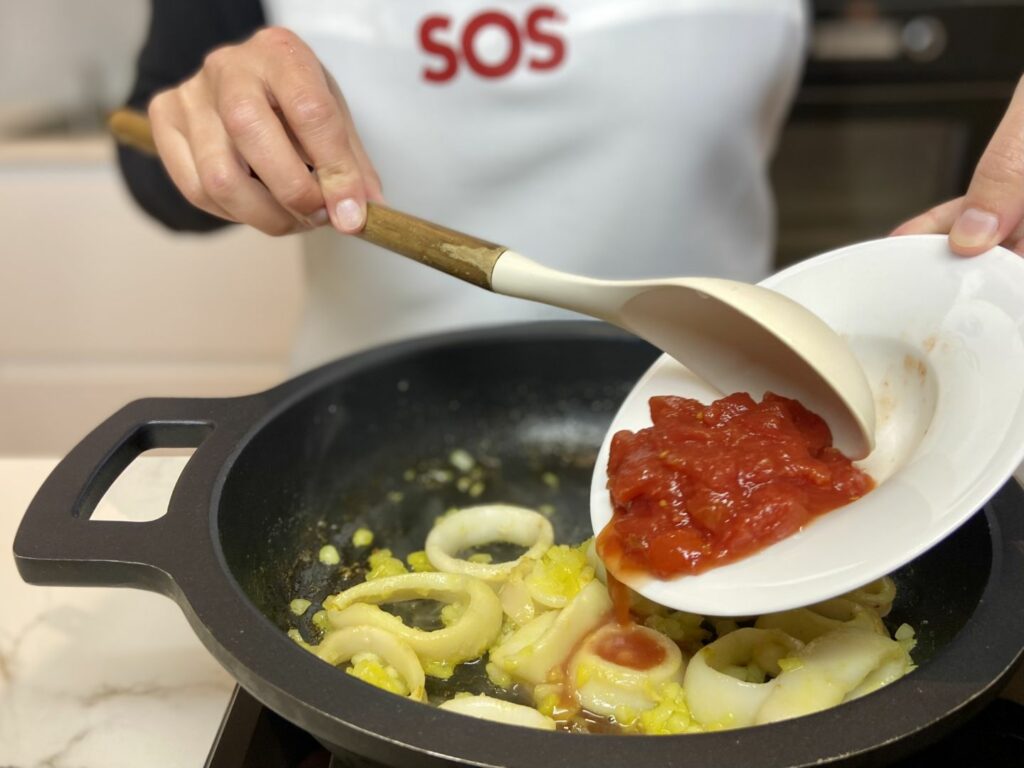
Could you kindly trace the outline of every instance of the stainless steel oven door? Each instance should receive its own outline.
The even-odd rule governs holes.
[[[772,179],[778,202],[778,267],[850,242],[883,236],[905,219],[937,203],[963,193],[979,157],[1003,113],[1024,66],[1024,50],[1011,32],[1024,28],[1024,3],[912,2],[901,3],[845,2],[814,2],[814,28],[805,75],[790,120],[782,136],[772,168]]]

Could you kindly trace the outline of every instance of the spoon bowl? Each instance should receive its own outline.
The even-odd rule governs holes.
[[[868,379],[878,417],[876,449],[858,465],[874,478],[878,487],[859,500],[821,516],[799,532],[747,558],[697,575],[664,580],[633,574],[617,574],[627,585],[660,604],[696,613],[723,616],[755,615],[812,604],[849,591],[904,565],[967,521],[1007,480],[1024,457],[1024,260],[1001,247],[969,260],[952,255],[943,236],[913,236],[862,243],[811,259],[770,278],[763,284],[810,308],[842,334]],[[595,534],[612,518],[606,470],[611,437],[620,429],[638,430],[650,425],[648,399],[657,395],[680,395],[710,402],[724,393],[666,355],[644,375],[619,409],[597,459],[591,489],[591,516]]]
[[[672,278],[626,281],[600,280],[550,269],[514,251],[372,203],[361,238],[493,292],[571,310],[614,324],[652,343],[724,392],[743,390],[759,396],[768,391],[799,400],[824,418],[832,432],[835,445],[852,458],[864,458],[874,447],[875,412],[871,391],[860,365],[843,340],[828,325],[801,304],[766,287],[727,280],[707,278]]]
[[[552,304],[605,320],[648,341],[724,393],[745,391],[759,400],[767,391],[793,398],[824,418],[832,431],[833,443],[850,458],[865,458],[874,447],[875,412],[873,395],[860,365],[845,343],[823,320],[790,298],[762,286],[715,278],[680,278],[628,281],[595,280],[552,270],[509,250],[495,264],[491,279],[494,292]]]

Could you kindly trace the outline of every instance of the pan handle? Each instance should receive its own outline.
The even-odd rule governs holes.
[[[172,595],[176,584],[169,564],[174,558],[170,541],[184,542],[198,554],[212,545],[208,511],[198,499],[211,497],[205,489],[210,488],[245,428],[253,422],[253,406],[261,412],[257,397],[215,399],[163,398],[138,400],[125,406],[86,436],[51,472],[28,507],[14,540],[14,555],[19,572],[26,582],[35,584],[87,586],[132,586]],[[105,492],[136,457],[151,448],[197,448],[176,481],[167,514],[155,520],[144,522],[89,520]],[[179,553],[176,562],[188,561]]]

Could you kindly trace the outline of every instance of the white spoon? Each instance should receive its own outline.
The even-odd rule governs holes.
[[[871,390],[858,362],[843,340],[816,315],[787,297],[761,286],[714,278],[678,278],[623,281],[598,280],[550,269],[510,250],[372,203],[361,238],[491,291],[556,306],[605,320],[652,343],[725,393],[744,391],[759,399],[767,390],[796,399],[823,417],[832,431],[834,444],[851,458],[865,457],[874,447],[875,411]]]
[[[759,399],[766,390],[797,399],[824,418],[832,432],[834,444],[851,458],[865,457],[874,447],[875,413],[871,392],[860,366],[845,344],[821,319],[795,302],[762,287],[726,280],[705,278],[622,281],[597,280],[548,269],[511,250],[379,205],[370,204],[361,238],[493,292],[557,306],[602,319],[647,340],[725,392],[744,391]],[[156,152],[147,116],[131,110],[117,110],[107,124],[118,141],[146,152]]]

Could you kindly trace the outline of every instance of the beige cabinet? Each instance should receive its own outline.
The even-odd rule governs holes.
[[[235,395],[265,388],[287,377],[288,353],[301,301],[301,268],[295,239],[275,239],[238,228],[210,235],[172,234],[142,214],[121,183],[109,140],[97,138],[0,144],[0,204],[3,226],[0,242],[0,455],[62,454],[90,428],[126,401],[147,395]]]

